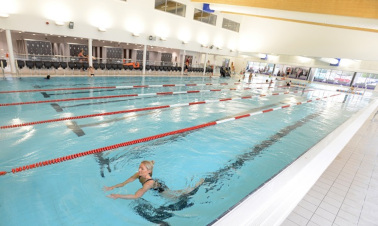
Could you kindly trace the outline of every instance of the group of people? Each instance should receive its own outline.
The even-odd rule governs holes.
[[[220,73],[221,77],[231,77],[231,72],[230,67],[221,67],[220,69]]]

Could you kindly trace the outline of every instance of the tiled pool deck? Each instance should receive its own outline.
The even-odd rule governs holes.
[[[317,225],[322,226],[332,225],[343,226],[355,225],[368,226],[378,225],[378,112],[377,108],[374,113],[370,117],[353,137],[298,205],[281,225],[284,226],[291,226],[304,225],[313,226]]]

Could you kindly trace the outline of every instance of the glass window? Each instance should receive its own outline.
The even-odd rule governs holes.
[[[360,88],[375,89],[376,86],[378,82],[378,74],[364,73],[357,73],[355,78],[354,81],[353,86]]]
[[[155,0],[155,9],[167,12],[185,17],[186,9],[186,5],[184,5],[184,4],[169,0]]]
[[[331,72],[331,70],[325,69],[317,68],[314,75],[314,81],[321,82],[327,82],[327,78],[328,78]]]
[[[217,16],[213,14],[206,12],[203,11],[198,9],[195,9],[193,19],[196,20],[206,23],[214,25],[216,25],[216,22]]]
[[[236,32],[240,32],[239,31],[240,24],[236,22],[229,20],[225,18],[223,19],[222,28],[223,28],[231,30]]]

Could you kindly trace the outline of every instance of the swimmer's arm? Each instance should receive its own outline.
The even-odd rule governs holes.
[[[145,183],[142,188],[138,190],[135,194],[131,195],[133,194],[124,195],[120,194],[111,194],[106,197],[109,197],[115,199],[121,198],[124,199],[137,199],[143,196],[145,192],[146,192],[153,187],[154,181],[149,181]]]
[[[121,183],[110,187],[104,186],[103,190],[104,189],[106,191],[111,190],[115,188],[122,187],[129,183],[134,181],[134,180],[138,178],[139,174],[138,172],[136,173],[125,181]]]

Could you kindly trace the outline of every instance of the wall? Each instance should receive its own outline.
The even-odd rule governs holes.
[[[242,21],[240,30],[241,38],[239,47],[243,47],[243,51],[248,52],[255,52],[260,53],[320,57],[345,58],[352,59],[374,61],[378,61],[378,45],[374,44],[378,38],[378,33],[322,26],[290,22],[286,21],[245,16]]]
[[[210,25],[197,21],[193,20],[194,7],[202,8],[202,4],[194,4],[187,0],[177,1],[186,4],[186,18],[154,9],[155,0],[143,0],[143,3],[139,0],[118,1],[114,0],[57,0],[53,1],[45,0],[35,0],[31,1],[15,0],[4,0],[9,6],[5,8],[13,8],[13,11],[8,18],[0,18],[0,28],[7,29],[61,35],[83,38],[88,38],[141,44],[156,45],[169,48],[186,49],[199,52],[208,51],[215,53],[223,53],[215,48],[211,50],[203,48],[199,42],[209,45],[215,43],[219,43],[227,48],[228,43],[234,43],[237,41],[238,33],[226,30],[221,28],[223,17],[219,14],[217,18],[217,26]],[[154,41],[149,41],[147,37],[151,35],[156,36],[166,36],[168,40],[162,41],[158,38]],[[68,21],[74,21],[74,29],[68,29]],[[58,20],[66,22],[63,26],[59,26],[54,23]],[[97,27],[104,27],[108,30],[105,32],[100,32]],[[141,33],[139,37],[131,36],[132,32],[136,32]],[[190,43],[186,44],[181,43],[183,39],[188,39]],[[228,50],[224,49],[223,54]],[[49,21],[49,25],[45,24]]]
[[[54,0],[35,0],[31,1],[17,0],[2,0],[2,6],[0,12],[7,12],[11,15],[7,18],[0,18],[0,28],[7,29],[75,37],[84,39],[91,38],[95,42],[105,40],[116,42],[158,46],[186,51],[199,54],[204,53],[215,56],[209,60],[217,64],[221,62],[219,55],[235,60],[235,70],[239,71],[245,67],[247,61],[255,61],[260,59],[252,55],[256,53],[265,53],[282,56],[275,59],[269,57],[268,62],[286,64],[301,65],[309,67],[328,66],[317,59],[311,62],[302,62],[297,56],[329,57],[345,58],[359,60],[337,68],[356,71],[378,73],[378,45],[375,44],[378,39],[378,34],[373,32],[367,32],[305,24],[270,19],[217,13],[217,25],[215,26],[193,20],[194,9],[203,7],[201,3],[193,3],[189,0],[176,0],[186,5],[186,18],[154,9],[155,0],[129,0],[125,1],[115,0]],[[221,28],[223,17],[241,23],[240,32],[238,33]],[[0,32],[0,45],[3,50],[0,55],[8,48],[1,42],[5,41],[5,32]],[[147,40],[150,35],[167,37],[167,41],[162,41],[158,38],[154,41]],[[217,44],[223,49],[201,47],[201,43],[208,45]],[[68,29],[68,21],[74,21],[74,29]],[[65,21],[63,26],[56,25],[54,21]],[[140,37],[131,36],[132,32],[140,32]],[[99,31],[97,27],[104,27],[108,30],[104,32]],[[198,54],[198,63],[204,63]],[[239,48],[243,53],[236,51],[229,50]],[[189,40],[186,45],[181,42],[185,39]],[[246,54],[250,56],[243,57]]]

